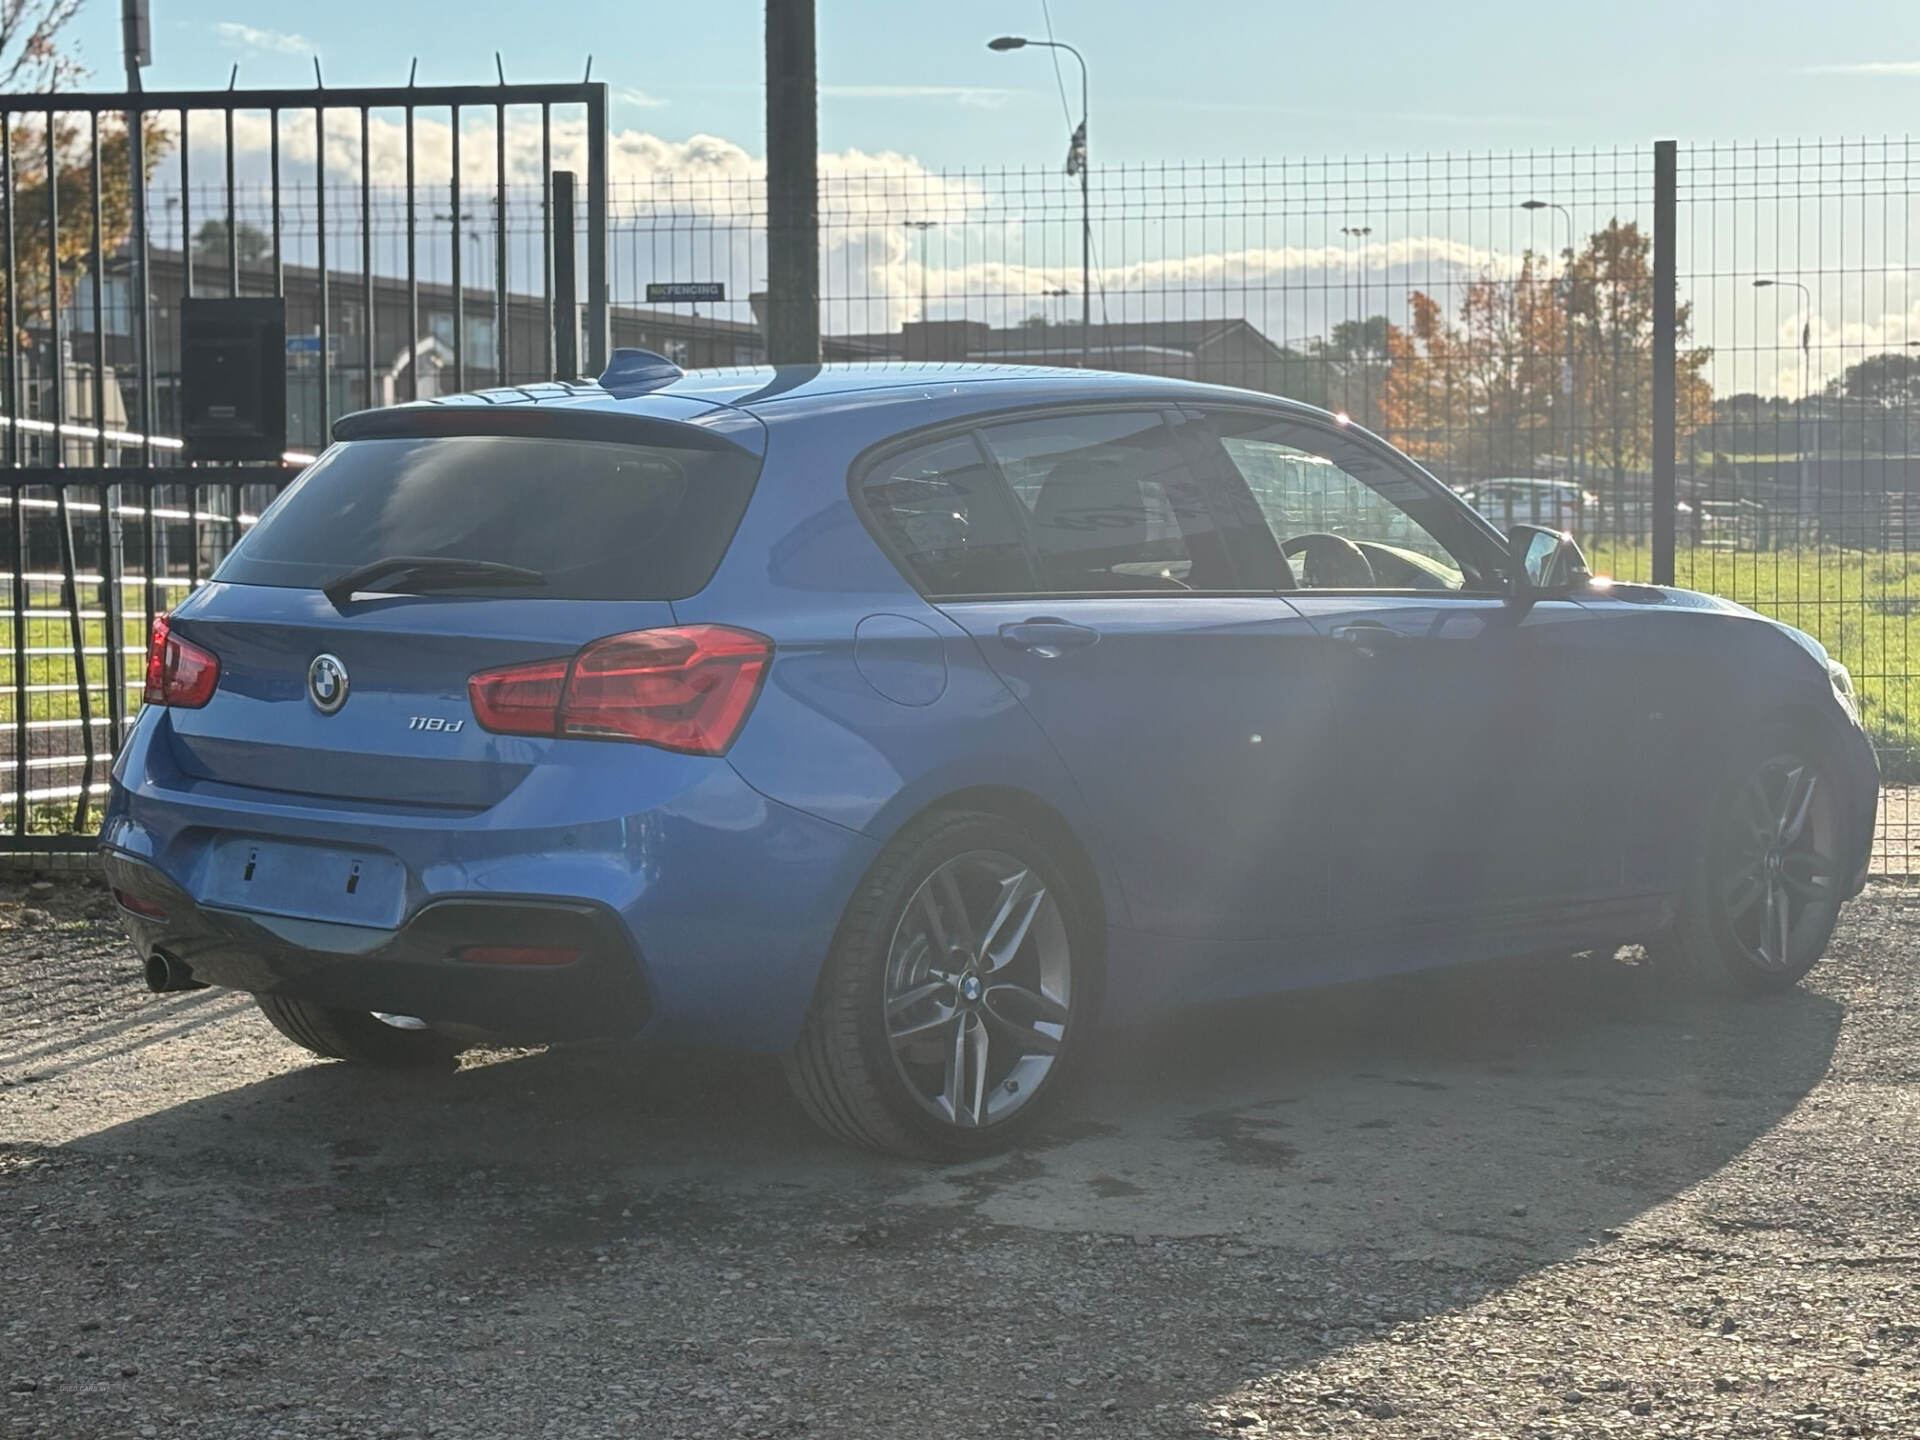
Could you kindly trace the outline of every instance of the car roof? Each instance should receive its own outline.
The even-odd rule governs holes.
[[[982,386],[983,408],[1000,408],[1012,398],[1032,401],[1137,398],[1165,403],[1242,400],[1325,419],[1327,412],[1273,395],[1173,378],[1077,368],[985,363],[861,362],[800,366],[739,366],[675,373],[662,362],[665,376],[630,387],[596,382],[546,382],[476,391],[415,402],[395,408],[478,406],[602,411],[674,419],[693,424],[711,423],[715,410],[744,411],[769,418],[783,410],[807,408],[809,402],[833,403],[858,395],[876,403],[916,403],[932,392],[952,394],[955,387]]]

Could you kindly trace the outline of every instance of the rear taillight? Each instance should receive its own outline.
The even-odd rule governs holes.
[[[695,625],[624,633],[591,642],[569,659],[551,659],[475,673],[468,682],[469,696],[480,726],[496,733],[633,741],[691,754],[720,755],[732,744],[757,696],[773,649],[771,641],[757,633],[716,625]]]
[[[143,699],[147,704],[184,708],[198,708],[206,705],[214,694],[219,678],[219,660],[214,654],[173,633],[167,615],[160,615],[154,619],[148,652]]]

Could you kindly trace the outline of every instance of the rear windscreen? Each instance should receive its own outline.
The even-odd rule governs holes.
[[[506,564],[539,572],[547,581],[542,587],[493,587],[477,582],[434,593],[499,594],[566,599],[677,599],[695,594],[712,577],[751,495],[761,462],[745,452],[518,436],[368,438],[336,444],[294,482],[232,551],[213,578],[236,583],[314,589],[355,568],[393,557],[444,557]]]

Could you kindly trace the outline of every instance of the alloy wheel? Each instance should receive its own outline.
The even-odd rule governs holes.
[[[1787,972],[1796,966],[1796,943],[1805,932],[1820,929],[1840,899],[1836,816],[1830,788],[1810,763],[1796,755],[1782,754],[1761,765],[1740,788],[1727,815],[1719,893],[1724,917],[1733,936],[1754,966],[1769,972]]]
[[[911,895],[893,935],[885,972],[884,1019],[890,1055],[919,1107],[950,1126],[971,1129],[1002,1122],[1034,1099],[1056,1063],[1071,1023],[1074,980],[1069,932],[1056,898],[1037,868],[1000,850],[975,850],[947,859],[934,869]]]

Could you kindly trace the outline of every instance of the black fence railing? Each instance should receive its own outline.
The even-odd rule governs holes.
[[[65,849],[96,830],[109,765],[141,700],[146,642],[154,618],[202,583],[296,469],[155,470],[142,467],[75,469],[0,471],[12,540],[6,556],[11,605],[5,645],[4,738],[0,742],[0,816],[5,816],[7,849]]]

